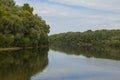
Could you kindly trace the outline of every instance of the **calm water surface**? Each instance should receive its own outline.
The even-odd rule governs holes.
[[[33,50],[29,50],[11,51],[0,51],[0,80],[120,80],[120,53],[119,55],[120,50],[105,49],[105,50],[98,48],[100,50],[90,49],[91,48],[87,49],[75,50],[63,48],[66,50],[60,49],[58,47],[58,50],[49,50],[48,52],[48,49]],[[81,52],[82,50],[86,52]],[[98,52],[101,51],[103,52]],[[97,53],[99,54],[96,54]],[[110,55],[107,55],[108,54]]]
[[[79,56],[73,55],[69,55],[63,52],[61,52],[50,50],[48,54],[49,62],[49,64],[46,69],[42,72],[40,72],[36,74],[31,77],[31,80],[120,80],[120,61],[118,60],[119,61],[107,59],[93,58],[95,57],[88,58],[82,55],[77,55]]]

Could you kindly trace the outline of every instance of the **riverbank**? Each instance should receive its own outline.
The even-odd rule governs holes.
[[[11,48],[0,48],[0,51],[4,51],[11,50],[19,50],[23,48],[17,47],[13,47]]]
[[[43,46],[36,48],[32,47],[28,47],[24,48],[20,47],[16,47],[6,48],[0,48],[0,51],[6,51],[11,50],[15,50],[28,49],[35,49],[44,48],[48,48],[48,46]]]

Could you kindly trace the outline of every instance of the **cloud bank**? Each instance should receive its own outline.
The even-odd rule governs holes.
[[[22,5],[24,3],[28,3],[32,6],[34,7],[34,13],[36,13],[41,16],[46,20],[49,25],[50,23],[51,29],[51,33],[49,34],[62,33],[60,32],[75,31],[85,31],[91,29],[91,30],[110,29],[120,29],[120,0],[16,0],[16,2],[18,5]]]

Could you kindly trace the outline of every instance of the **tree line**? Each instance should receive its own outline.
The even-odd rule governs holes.
[[[49,41],[51,45],[56,45],[71,46],[77,47],[90,46],[102,46],[106,47],[104,46],[111,47],[120,47],[120,30],[95,30],[97,31],[87,30],[89,31],[81,32],[70,32],[57,34],[51,35],[49,37]]]
[[[26,3],[22,6],[19,6],[15,4],[14,0],[0,0],[0,47],[25,47],[23,48],[28,47],[39,47],[43,45],[48,45],[48,35],[50,26],[47,24],[46,24],[45,20],[44,20],[39,16],[37,14],[33,14],[33,10],[35,10],[30,5]]]

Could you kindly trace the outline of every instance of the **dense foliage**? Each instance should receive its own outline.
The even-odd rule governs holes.
[[[33,8],[28,5],[30,4],[27,4],[27,3],[20,7],[20,6],[15,5],[15,2],[12,0],[0,0],[0,47],[17,47],[15,46],[20,47],[40,47],[42,45],[48,45],[48,39],[49,27],[43,19],[42,21],[42,18],[36,14],[33,14]]]
[[[71,32],[63,33],[52,35],[49,37],[50,44],[52,45],[56,45],[60,44],[64,46],[66,45],[67,46],[81,47],[86,46],[103,46],[116,47],[120,47],[120,30],[98,30],[94,31],[88,30],[89,31],[81,32]]]

